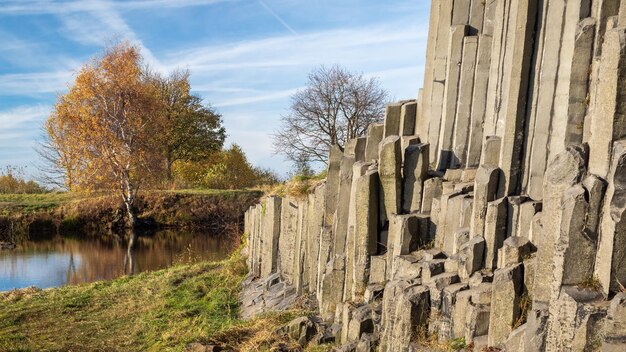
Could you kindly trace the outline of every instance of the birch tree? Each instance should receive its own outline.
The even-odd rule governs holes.
[[[136,216],[133,206],[138,190],[161,175],[164,164],[159,149],[158,139],[154,138],[162,129],[163,102],[159,98],[157,87],[146,78],[140,50],[129,43],[124,42],[106,49],[103,56],[94,59],[80,69],[73,84],[67,93],[59,97],[45,126],[50,144],[60,156],[61,167],[67,168],[67,182],[70,189],[82,191],[103,190],[115,190],[123,200],[127,216],[127,224],[132,229],[136,223]]]

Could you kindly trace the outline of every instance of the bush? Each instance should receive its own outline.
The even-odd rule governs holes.
[[[0,194],[38,194],[45,193],[48,191],[36,182],[31,180],[25,180],[22,170],[9,166],[0,172]]]
[[[230,148],[219,152],[215,153],[205,160],[198,162],[177,162],[174,166],[175,188],[198,188],[221,189],[240,189],[263,185],[279,183],[279,177],[272,171],[268,169],[256,168],[251,165],[241,147],[234,143]]]

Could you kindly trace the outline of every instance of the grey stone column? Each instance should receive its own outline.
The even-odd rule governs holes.
[[[409,145],[404,152],[404,184],[402,202],[402,210],[406,213],[419,212],[422,208],[422,201],[424,181],[426,180],[429,166],[429,146],[426,144]]]
[[[339,146],[333,145],[330,150],[328,162],[328,167],[326,183],[324,214],[324,225],[330,226],[333,224],[333,220],[337,207],[339,188],[341,163],[343,155],[343,152]]]
[[[266,202],[263,216],[260,219],[259,225],[261,229],[260,235],[262,239],[261,248],[261,277],[267,277],[273,273],[277,272],[278,266],[278,244],[281,231],[281,217],[282,199],[279,197],[269,197]]]
[[[296,274],[296,262],[299,258],[299,253],[296,253],[296,242],[301,238],[298,238],[300,205],[297,200],[291,197],[283,199],[280,218],[280,231],[278,243],[278,271],[282,279],[289,284],[294,284]]]
[[[626,285],[626,140],[621,140],[614,143],[610,170],[608,187],[606,192],[602,215],[602,220],[600,224],[600,239],[595,267],[595,273],[601,284],[606,295],[610,290],[616,292],[620,289],[619,284]]]
[[[538,248],[537,257],[537,263],[552,263],[555,254],[557,238],[560,232],[562,215],[561,207],[563,195],[567,189],[581,181],[585,172],[586,156],[582,147],[571,146],[556,156],[547,169],[544,179],[544,200],[542,214],[543,233],[538,237],[533,234],[533,240]],[[553,270],[551,265],[536,265],[533,302],[549,303],[550,297]]]
[[[471,237],[484,235],[487,207],[488,203],[493,201],[496,199],[499,180],[499,175],[500,171],[498,167],[493,165],[481,165],[478,169],[474,184],[474,202],[472,218],[470,227],[471,231],[470,234]]]
[[[379,174],[381,185],[381,213],[380,217],[382,224],[391,218],[391,214],[396,214],[400,213],[402,192],[402,161],[401,140],[397,135],[385,138],[381,143],[380,148]]]
[[[450,28],[452,21],[452,14],[453,0],[439,0],[439,18],[437,32],[437,39],[433,65],[434,69],[432,82],[433,82],[429,108],[426,111],[426,117],[430,119],[429,126],[429,138],[428,142],[430,145],[430,160],[434,161],[439,159],[439,152],[441,148],[439,145],[444,96],[444,92],[446,87],[447,77],[448,50],[450,34]]]
[[[626,120],[622,117],[626,115],[626,27],[608,30],[604,38],[604,42],[599,70],[597,90],[592,105],[591,129],[592,133],[589,142],[590,153],[589,166],[589,172],[604,178],[608,175],[613,141],[626,137]]]
[[[468,26],[464,25],[456,25],[451,27],[450,34],[446,75],[446,82],[443,99],[443,106],[440,131],[439,135],[438,152],[437,158],[433,160],[438,166],[438,170],[445,170],[449,166],[452,159],[452,151],[454,130],[457,108],[460,75],[463,56],[463,41],[468,32]]]
[[[383,138],[384,130],[384,124],[372,124],[368,127],[367,142],[366,141],[365,160],[368,161],[373,161],[379,159],[379,145]]]

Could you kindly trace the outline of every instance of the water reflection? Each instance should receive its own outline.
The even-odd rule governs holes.
[[[124,263],[124,274],[129,275],[135,275],[135,265],[134,248],[138,239],[138,235],[136,231],[130,230],[126,235],[129,240],[128,241],[127,250]]]
[[[35,286],[43,288],[112,279],[125,275],[136,274],[144,271],[161,269],[176,263],[200,260],[218,260],[226,258],[232,250],[232,241],[205,234],[162,231],[150,236],[126,236],[126,238],[97,238],[81,239],[57,237],[51,240],[28,242],[11,251],[0,251],[0,291]]]

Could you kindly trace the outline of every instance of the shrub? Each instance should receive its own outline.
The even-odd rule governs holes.
[[[5,194],[38,194],[47,192],[47,190],[36,182],[31,180],[26,180],[23,175],[23,170],[8,165],[4,170],[0,171],[0,193]]]
[[[174,169],[175,186],[178,188],[198,188],[221,189],[237,189],[248,188],[261,185],[269,185],[278,183],[280,179],[272,170],[260,168],[256,168],[251,165],[241,147],[234,143],[230,148],[213,154],[208,158],[203,161],[197,162],[179,162],[175,164]]]

